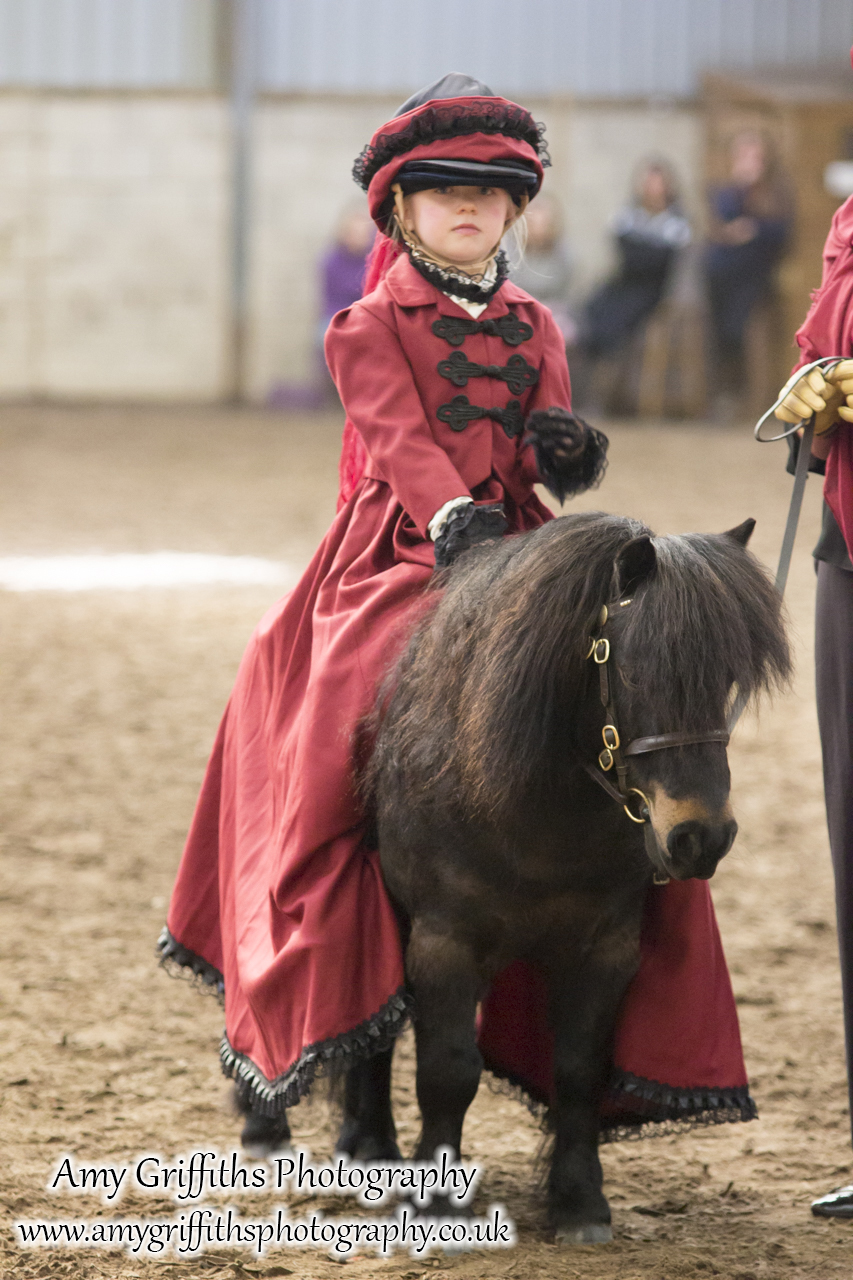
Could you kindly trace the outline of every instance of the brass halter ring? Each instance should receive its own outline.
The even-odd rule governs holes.
[[[644,825],[650,821],[650,804],[648,798],[642,791],[635,787],[630,787],[627,793],[628,795],[635,794],[640,797],[642,803],[641,814],[644,812],[646,816],[636,816],[632,813],[627,800],[623,807],[625,812],[630,819],[635,823],[639,825]]]

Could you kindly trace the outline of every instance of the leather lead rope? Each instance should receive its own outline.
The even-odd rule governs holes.
[[[781,597],[784,597],[803,500],[814,434],[815,416],[801,420],[774,436],[766,437],[761,434],[763,426],[781,405],[790,390],[789,386],[762,416],[754,428],[754,438],[760,443],[771,443],[786,439],[801,430],[803,434],[800,443],[794,477],[794,482],[775,580],[775,586]],[[802,377],[816,368],[826,372],[842,361],[843,357],[826,357],[811,362],[798,371]],[[732,706],[727,722],[729,733],[733,731],[746,705],[747,699],[740,691]]]
[[[784,596],[802,505],[807,477],[814,431],[814,418],[812,417],[804,426],[797,459],[793,488],[775,581],[775,586],[781,598]],[[739,691],[730,711],[727,722],[729,733],[733,731],[745,708],[748,698],[743,692]]]

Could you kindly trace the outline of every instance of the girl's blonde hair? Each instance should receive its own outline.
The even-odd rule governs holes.
[[[526,214],[522,211],[507,231],[504,238],[508,240],[508,253],[511,267],[519,267],[524,260],[528,241],[528,227]]]

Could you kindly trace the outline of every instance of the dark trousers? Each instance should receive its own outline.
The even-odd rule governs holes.
[[[836,904],[843,998],[851,1125],[853,1121],[853,573],[818,561],[816,609],[816,684],[818,717],[822,750],[826,811],[836,890]]]

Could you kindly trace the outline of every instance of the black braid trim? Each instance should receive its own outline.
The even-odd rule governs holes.
[[[528,111],[518,105],[480,102],[475,106],[434,106],[419,112],[402,130],[380,134],[363,149],[353,166],[353,178],[364,190],[368,189],[371,179],[385,164],[415,148],[441,139],[466,136],[474,133],[499,134],[527,142],[537,154],[544,168],[550,165],[550,158],[544,138],[545,125],[536,122]]]
[[[437,368],[439,375],[446,378],[456,387],[466,387],[469,380],[473,378],[487,377],[503,381],[513,396],[520,396],[524,391],[538,382],[540,373],[518,353],[511,355],[504,366],[492,364],[484,365],[468,360],[464,352],[458,350],[438,363]]]
[[[690,1090],[666,1085],[614,1068],[605,1096],[608,1102],[617,1103],[620,1114],[601,1118],[600,1143],[679,1134],[699,1127],[727,1123],[747,1122],[757,1118],[759,1112],[747,1086],[721,1090],[702,1088]],[[486,1062],[485,1067],[489,1075],[488,1086],[494,1092],[522,1103],[537,1120],[544,1131],[553,1129],[548,1099],[523,1078]]]
[[[484,285],[465,275],[437,266],[407,248],[412,265],[424,278],[441,292],[448,296],[453,295],[474,303],[488,303],[499,290],[509,275],[508,260],[502,249],[495,256],[496,272],[494,280],[489,285]]]
[[[273,1080],[269,1080],[249,1057],[233,1049],[225,1033],[220,1044],[220,1058],[223,1074],[234,1080],[240,1102],[255,1114],[272,1118],[282,1116],[287,1109],[296,1105],[311,1089],[317,1077],[346,1070],[351,1066],[389,1048],[405,1028],[412,1015],[412,1000],[402,986],[374,1015],[351,1030],[335,1037],[306,1046],[291,1067]]]
[[[160,964],[173,977],[185,978],[193,982],[199,991],[216,996],[221,1004],[224,999],[224,979],[222,973],[211,964],[184,946],[174,938],[167,926],[163,926],[156,948]]]
[[[523,414],[519,400],[511,399],[503,409],[472,405],[466,395],[457,395],[449,402],[438,407],[437,414],[439,421],[446,423],[455,432],[464,431],[470,422],[484,418],[488,418],[499,423],[510,440],[522,434],[523,426]]]
[[[441,315],[431,326],[432,333],[455,347],[461,346],[467,336],[479,333],[500,337],[506,345],[515,347],[531,339],[534,332],[533,327],[527,323],[519,320],[516,314],[511,311],[502,316],[481,320],[464,317]]]

